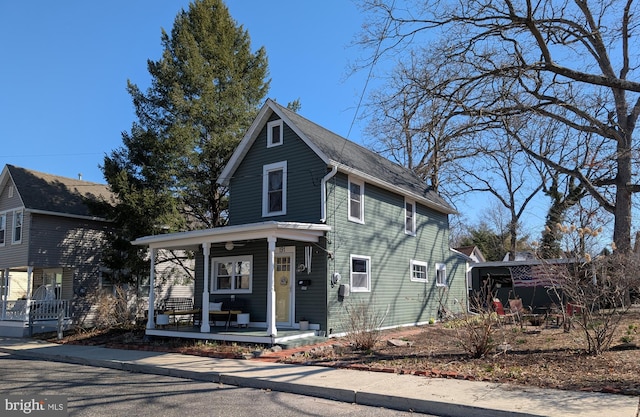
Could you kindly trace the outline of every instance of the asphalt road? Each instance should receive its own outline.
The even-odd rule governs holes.
[[[5,395],[62,395],[66,397],[69,416],[94,417],[98,416],[183,417],[208,416],[239,417],[286,416],[366,416],[375,417],[408,416],[412,413],[338,402],[293,394],[237,387],[162,376],[133,373],[109,369],[36,360],[27,360],[0,353],[0,394]]]

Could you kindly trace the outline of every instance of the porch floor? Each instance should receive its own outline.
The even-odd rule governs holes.
[[[211,327],[211,331],[207,333],[202,333],[199,326],[187,325],[183,325],[177,326],[175,324],[164,326],[164,328],[146,329],[146,335],[154,336],[184,338],[235,342],[244,343],[252,343],[272,345],[280,345],[287,348],[318,343],[328,339],[322,336],[317,336],[315,330],[283,329],[277,329],[277,336],[273,337],[266,334],[266,329],[257,327],[246,327],[242,328],[234,327],[227,329],[223,327]]]

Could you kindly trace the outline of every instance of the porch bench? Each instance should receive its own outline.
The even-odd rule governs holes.
[[[228,329],[230,325],[232,318],[238,315],[246,312],[247,308],[245,300],[237,299],[221,299],[210,303],[209,313],[210,319],[215,322],[217,318],[225,321],[225,328]]]
[[[193,299],[185,297],[169,297],[163,301],[161,309],[167,315],[171,318],[171,316],[178,327],[181,316],[191,316],[191,320],[195,323],[196,318],[202,310],[194,308],[194,304]]]

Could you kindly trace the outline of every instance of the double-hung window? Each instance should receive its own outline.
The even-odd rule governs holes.
[[[409,235],[416,236],[416,205],[413,201],[405,200],[405,233]]]
[[[446,265],[441,263],[437,263],[435,264],[436,274],[436,285],[439,286],[447,286],[447,284]]]
[[[287,161],[275,163],[263,166],[263,199],[262,216],[268,216],[282,215],[286,214],[287,177]]]
[[[4,246],[5,245],[6,225],[6,217],[7,219],[6,213],[1,213],[0,216],[0,246]]]
[[[267,148],[272,147],[280,145],[283,143],[283,122],[281,119],[267,123]]]
[[[349,190],[349,200],[348,209],[349,213],[348,220],[360,223],[364,223],[364,183],[350,178],[348,186]]]
[[[367,256],[351,255],[350,287],[352,292],[371,292],[371,258]]]
[[[411,275],[410,280],[416,282],[428,282],[428,270],[427,263],[425,262],[414,260],[410,260]]]
[[[13,217],[13,236],[12,243],[16,244],[21,243],[22,238],[23,220],[23,211],[15,211]]]
[[[252,289],[252,255],[242,256],[219,258],[212,258],[211,292],[218,293],[251,293]]]

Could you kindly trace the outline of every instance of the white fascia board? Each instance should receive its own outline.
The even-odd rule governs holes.
[[[255,141],[262,128],[266,123],[271,113],[277,114],[283,121],[290,128],[326,163],[329,164],[329,158],[311,141],[306,136],[286,115],[281,112],[271,99],[267,99],[265,105],[263,106],[245,135],[239,144],[236,148],[229,161],[221,173],[217,183],[227,187],[235,171]]]
[[[43,210],[33,209],[24,209],[25,212],[28,213],[46,215],[60,217],[87,220],[106,222],[112,222],[109,220],[101,217],[93,216],[78,215],[66,213],[56,212]]]
[[[219,185],[228,186],[233,174],[251,147],[262,127],[268,119],[270,107],[269,104],[269,99],[261,109],[243,138],[234,151],[227,164],[222,171],[217,181]]]
[[[451,208],[437,204],[417,194],[408,191],[388,182],[383,181],[378,178],[335,161],[330,161],[330,164],[335,164],[338,168],[341,171],[359,178],[367,182],[409,198],[425,206],[442,213],[449,214],[455,214],[458,212]]]
[[[330,226],[321,224],[278,222],[266,222],[191,231],[142,237],[135,240],[131,244],[142,246],[148,246],[152,248],[175,248],[196,247],[204,243],[221,243],[229,241],[260,239],[271,237],[296,240],[308,242],[317,242],[324,233],[331,230]]]

